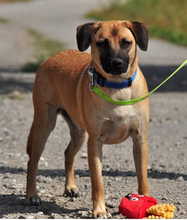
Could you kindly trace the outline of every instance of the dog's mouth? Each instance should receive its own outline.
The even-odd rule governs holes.
[[[129,62],[129,58],[127,54],[126,57],[124,53],[113,54],[115,55],[110,54],[110,52],[107,54],[103,54],[100,56],[101,64],[103,68],[103,69],[106,73],[115,75],[119,75],[123,73],[126,73],[128,68]]]
[[[101,63],[103,68],[106,73],[115,75],[119,75],[123,73],[127,73],[126,72],[128,68],[128,63],[125,61],[119,58],[115,58],[111,60],[108,60],[108,62],[105,61],[104,63]]]

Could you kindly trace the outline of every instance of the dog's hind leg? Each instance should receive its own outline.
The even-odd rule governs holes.
[[[43,106],[40,102],[40,105],[35,105],[35,109],[34,118],[30,132],[28,139],[27,146],[27,152],[29,156],[28,166],[27,173],[27,189],[26,198],[30,200],[32,205],[40,205],[41,201],[38,195],[37,196],[36,183],[36,176],[38,167],[38,163],[45,146],[45,144],[50,133],[54,128],[56,123],[57,112],[56,108],[49,104],[43,104]]]
[[[74,122],[67,113],[66,111],[63,111],[62,114],[69,127],[70,131],[71,140],[70,140],[69,144],[64,153],[65,155],[65,172],[66,176],[65,191],[65,195],[72,197],[74,197],[78,196],[78,189],[75,182],[74,175],[74,165],[75,157],[77,153],[80,149],[85,141],[86,133],[83,129]]]

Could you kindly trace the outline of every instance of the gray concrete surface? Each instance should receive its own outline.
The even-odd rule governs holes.
[[[35,1],[21,2],[14,4],[0,4],[0,17],[7,19],[8,23],[0,24],[0,67],[13,66],[18,66],[27,61],[32,53],[32,48],[31,44],[29,45],[31,39],[27,31],[29,29],[33,29],[39,31],[47,37],[61,41],[66,43],[67,48],[75,49],[77,48],[76,41],[76,27],[81,24],[95,20],[93,19],[85,19],[84,14],[90,10],[100,8],[110,2],[106,0],[38,0],[33,0]],[[148,51],[146,52],[139,51],[139,59],[141,65],[177,65],[184,61],[187,57],[187,48],[177,46],[159,39],[150,39]]]
[[[0,66],[6,67],[8,64],[14,67],[26,62],[31,55],[32,50],[32,46],[28,48],[30,36],[29,37],[27,29],[33,29],[43,34],[47,37],[52,39],[59,40],[65,43],[67,48],[77,49],[76,40],[76,29],[78,25],[88,22],[93,20],[85,19],[84,14],[88,11],[92,9],[98,8],[102,5],[106,3],[106,0],[77,0],[79,1],[71,0],[52,0],[37,0],[35,1],[23,2],[19,2],[15,4],[0,4],[0,17],[7,19],[8,23],[0,24],[0,29],[2,30],[0,33]]]
[[[98,7],[107,0],[89,0],[91,1],[83,0],[77,0],[79,1],[71,0],[60,0],[62,1],[56,0],[35,0],[37,1],[23,2],[12,4],[8,4],[1,5],[0,10],[0,16],[5,18],[9,20],[14,24],[19,25],[25,28],[31,28],[43,33],[45,35],[55,39],[60,40],[59,39],[67,43],[69,47],[76,48],[75,39],[76,27],[81,24],[90,20],[85,19],[83,15],[89,10]]]

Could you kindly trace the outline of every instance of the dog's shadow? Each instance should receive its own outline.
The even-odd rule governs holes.
[[[13,213],[18,209],[20,214],[19,218],[26,218],[30,216],[34,213],[37,215],[37,213],[41,212],[45,215],[51,216],[51,218],[54,218],[53,214],[57,214],[63,217],[68,216],[72,218],[76,217],[83,219],[89,216],[83,217],[80,211],[89,211],[88,208],[75,209],[73,208],[69,209],[62,205],[58,205],[55,200],[50,201],[46,201],[42,200],[41,206],[31,206],[29,201],[25,199],[25,195],[8,194],[0,195],[0,218],[4,218],[4,216]],[[158,179],[162,179],[167,178],[171,180],[173,179],[176,180],[177,178],[182,176],[185,181],[187,181],[187,175],[179,173],[169,172],[156,170],[152,171],[151,170],[147,173],[149,178]],[[102,173],[104,177],[105,176],[116,177],[118,176],[123,177],[135,177],[137,172],[131,171],[126,171],[126,172],[118,170],[107,170],[103,169]],[[57,178],[65,176],[65,172],[62,168],[62,170],[38,170],[37,174],[46,177]],[[77,175],[81,178],[85,177],[89,177],[89,170],[75,170],[75,175]],[[17,169],[10,168],[6,167],[4,170],[0,169],[0,173],[8,173],[17,174],[21,172]],[[67,202],[71,202],[71,198],[67,198],[64,202],[64,206]],[[21,171],[26,173],[26,170],[22,169]],[[37,217],[40,218],[40,216]]]
[[[179,177],[183,177],[184,180],[187,181],[187,175],[185,174],[172,172],[162,171],[154,169],[155,170],[149,170],[148,172],[148,176],[149,178],[158,179],[162,179],[166,178],[172,180],[172,179],[175,180],[179,178]],[[103,169],[102,172],[102,176],[115,177],[136,177],[136,172],[132,171],[128,171],[112,170],[107,170]],[[38,175],[41,175],[46,177],[50,176],[52,178],[60,177],[61,176],[65,176],[65,170],[38,170]],[[74,171],[76,176],[77,174],[79,177],[80,178],[85,177],[89,177],[89,170],[82,170],[78,169]]]
[[[140,67],[146,79],[148,85],[149,91],[150,91],[160,84],[163,81],[174,71],[179,67],[176,65],[161,66],[157,65],[158,66],[150,65],[140,65]],[[34,75],[31,79],[15,77],[17,75],[11,77],[5,78],[7,77],[0,77],[0,95],[3,95],[8,94],[14,91],[15,90],[17,90],[24,93],[31,92],[33,87],[34,81]],[[186,92],[187,90],[187,66],[185,66],[175,75],[165,84],[156,91],[158,92]]]
[[[2,204],[7,205],[0,209],[0,219],[4,218],[4,215],[13,214],[14,214],[17,209],[20,214],[19,218],[31,218],[28,216],[32,216],[33,212],[39,220],[41,217],[39,213],[39,212],[44,213],[41,215],[47,215],[52,217],[50,218],[54,218],[53,214],[58,214],[63,217],[63,216],[70,215],[72,219],[73,218],[75,217],[72,215],[77,215],[75,216],[83,219],[88,217],[86,217],[82,216],[80,211],[88,211],[90,210],[86,208],[76,209],[71,209],[60,206],[54,201],[46,201],[42,200],[42,202],[40,206],[32,206],[30,205],[30,201],[26,200],[24,195],[18,194],[20,195],[11,194],[5,195],[7,194],[3,195],[0,195],[0,206],[2,206]],[[71,198],[66,199],[71,201]],[[37,215],[38,212],[38,217]]]
[[[161,83],[175,71],[179,66],[171,65],[167,66],[163,66],[145,65],[140,65],[140,67],[146,79],[148,85],[149,91],[153,90],[155,88]],[[186,92],[187,90],[187,66],[185,66],[171,78],[163,85],[156,91],[158,92]]]
[[[182,176],[184,180],[186,180],[187,182],[187,175],[185,174],[172,172],[162,171],[155,169],[153,170],[149,170],[148,172],[148,176],[149,178],[158,179],[168,178],[169,179],[173,179],[175,180]],[[59,170],[53,169],[48,169],[50,170],[44,169],[39,169],[37,173],[37,175],[41,175],[41,176],[54,178],[65,177],[65,170],[63,169],[57,169]],[[104,176],[113,177],[119,176],[124,177],[134,177],[136,176],[136,172],[132,171],[128,171],[112,170],[112,169],[108,171],[108,170],[103,169],[102,171],[102,175]],[[0,168],[0,173],[4,174],[5,173],[16,174],[25,173],[27,172],[26,169],[20,168],[22,169],[18,169],[7,166],[8,167],[5,166]],[[77,169],[74,171],[76,176],[77,175],[80,177],[78,178],[86,177],[90,177],[89,170],[85,170]]]

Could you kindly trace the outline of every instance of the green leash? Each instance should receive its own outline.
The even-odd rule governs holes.
[[[173,73],[160,84],[154,89],[146,95],[142,97],[135,99],[131,100],[119,101],[111,99],[110,97],[105,94],[102,93],[97,86],[94,86],[93,91],[99,95],[101,97],[107,101],[117,105],[131,105],[139,102],[145,99],[159,88],[172,77],[184,66],[187,64],[187,60],[183,62]]]

